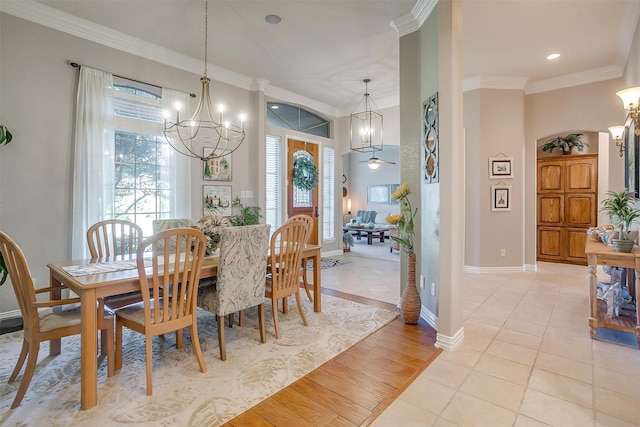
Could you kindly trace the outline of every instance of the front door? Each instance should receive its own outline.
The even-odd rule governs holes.
[[[293,168],[295,159],[300,156],[304,156],[313,161],[316,168],[319,172],[318,151],[318,145],[313,143],[292,139],[288,139],[288,153],[287,160],[288,182],[288,197],[287,218],[299,214],[306,214],[314,219],[313,225],[308,242],[314,244],[318,244],[318,219],[319,215],[318,200],[318,189],[317,185],[313,190],[306,190],[295,187],[293,183]]]

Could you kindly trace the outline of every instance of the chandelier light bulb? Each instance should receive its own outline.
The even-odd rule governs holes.
[[[192,116],[186,120],[180,118],[180,111],[182,107],[176,105],[175,122],[169,116],[164,120],[163,131],[168,143],[181,154],[204,161],[221,158],[230,154],[241,145],[245,137],[244,127],[241,122],[239,126],[223,120],[224,107],[221,103],[218,107],[218,115],[214,110],[210,95],[210,79],[207,74],[208,14],[208,1],[205,1],[204,44],[204,70],[203,75],[200,79],[201,85],[201,92],[199,102]],[[210,149],[205,157],[202,147]]]

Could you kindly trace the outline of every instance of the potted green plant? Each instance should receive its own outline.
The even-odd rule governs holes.
[[[11,142],[13,136],[12,135],[5,125],[0,125],[0,145],[7,144]]]
[[[4,284],[8,276],[8,270],[6,266],[5,262],[1,253],[0,254],[0,286]]]
[[[245,206],[241,203],[240,198],[236,196],[232,203],[232,208],[239,208],[239,213],[235,215],[232,215],[229,219],[233,226],[238,226],[257,225],[263,217],[261,213],[261,208],[258,206]]]
[[[549,140],[541,146],[543,152],[549,151],[551,153],[554,149],[558,148],[562,150],[563,155],[570,155],[573,149],[577,147],[578,151],[582,151],[588,144],[582,141],[581,138],[583,134],[581,133],[572,133],[565,136],[558,136]]]
[[[606,194],[610,197],[602,201],[602,211],[609,216],[613,224],[619,228],[619,234],[618,239],[612,239],[612,243],[615,250],[619,252],[631,252],[635,241],[629,238],[630,225],[640,216],[640,210],[633,205],[639,201],[630,190],[626,188],[618,192],[610,191]]]

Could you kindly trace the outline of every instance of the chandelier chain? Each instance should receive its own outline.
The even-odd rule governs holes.
[[[206,79],[207,75],[207,66],[208,38],[208,1],[205,1],[205,30],[204,51],[204,76]]]

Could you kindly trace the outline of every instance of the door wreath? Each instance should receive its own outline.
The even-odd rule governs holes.
[[[316,188],[318,179],[318,174],[317,169],[312,160],[304,156],[300,156],[295,159],[292,174],[294,186],[303,190],[310,191]]]

